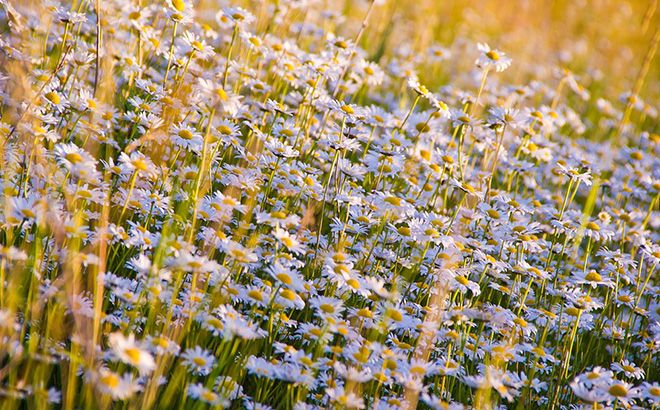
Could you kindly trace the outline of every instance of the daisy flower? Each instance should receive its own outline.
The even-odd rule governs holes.
[[[141,375],[145,375],[151,373],[155,367],[155,362],[153,357],[147,350],[143,349],[142,344],[137,342],[134,335],[131,334],[127,337],[120,333],[113,333],[108,337],[109,344],[115,356],[120,360],[137,368]]]
[[[181,355],[184,364],[192,373],[204,376],[210,373],[215,364],[215,358],[211,352],[198,346],[194,346],[196,347],[185,350]]]
[[[481,69],[487,69],[494,68],[497,72],[501,72],[507,69],[511,64],[511,59],[504,53],[498,50],[492,49],[485,43],[478,43],[477,47],[480,52],[479,56],[475,62],[476,66]]]

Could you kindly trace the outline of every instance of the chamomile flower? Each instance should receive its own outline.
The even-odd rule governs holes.
[[[210,58],[214,53],[213,47],[207,44],[205,40],[194,33],[187,31],[183,33],[182,39],[185,45],[189,47],[192,53],[198,58],[202,60],[206,60]]]
[[[101,367],[99,371],[94,373],[91,377],[94,381],[97,388],[101,393],[107,394],[112,397],[113,400],[124,400],[131,397],[141,390],[141,387],[136,379],[128,372],[122,375]]]
[[[203,140],[203,136],[190,126],[183,124],[179,124],[172,127],[171,131],[172,137],[172,141],[176,146],[185,150],[196,151],[201,151]]]
[[[299,254],[304,252],[305,246],[299,242],[297,238],[293,235],[292,235],[287,231],[283,229],[279,227],[275,227],[274,235],[277,240],[282,243],[287,250],[294,253]]]
[[[504,53],[498,50],[492,49],[485,43],[478,43],[477,47],[480,52],[479,58],[475,62],[476,66],[481,69],[487,69],[494,68],[498,72],[506,70],[511,64],[511,59]]]
[[[611,366],[612,370],[619,373],[623,373],[624,376],[636,379],[640,379],[644,378],[645,373],[643,369],[635,365],[635,364],[624,359],[620,362],[614,362]]]
[[[142,347],[142,344],[137,342],[134,335],[132,334],[127,337],[120,333],[112,333],[109,337],[109,344],[114,354],[120,360],[137,368],[142,375],[151,373],[155,367],[155,363],[154,359],[150,353]]]
[[[253,251],[246,247],[238,243],[231,240],[227,240],[223,245],[226,254],[229,258],[234,260],[240,263],[251,263],[257,261],[257,255]]]
[[[185,350],[181,355],[184,364],[193,374],[204,375],[208,375],[214,367],[216,359],[210,351],[204,349],[199,346],[194,346],[196,347]]]
[[[305,291],[305,282],[303,278],[297,272],[282,265],[280,262],[277,261],[267,269],[268,273],[276,280],[286,287],[296,291]]]

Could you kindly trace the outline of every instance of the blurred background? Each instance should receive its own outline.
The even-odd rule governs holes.
[[[434,44],[458,51],[459,55],[454,55],[445,62],[447,69],[440,72],[418,73],[429,85],[441,85],[455,79],[449,76],[457,70],[472,68],[474,42],[484,42],[507,53],[514,61],[512,68],[503,73],[503,78],[513,82],[523,82],[532,78],[543,81],[553,75],[553,70],[559,67],[571,69],[576,75],[585,74],[582,80],[593,94],[614,98],[631,89],[660,24],[657,0],[481,0],[459,1],[419,0],[376,0],[361,42],[372,58],[381,59],[395,52],[407,53],[416,58],[423,58]],[[291,21],[315,24],[353,39],[369,6],[369,1],[304,0],[291,2],[231,1],[263,17],[257,21],[261,26],[269,23],[264,19],[273,8],[281,8],[282,26],[270,27],[272,31],[280,34],[298,29]],[[656,102],[660,93],[660,65],[657,58],[652,63],[640,94],[643,99]],[[199,0],[198,11],[211,18],[219,8],[217,0]],[[463,46],[470,51],[469,57],[460,55]]]
[[[433,90],[450,84],[454,89],[474,90],[478,86],[479,76],[474,69],[477,42],[483,42],[508,54],[513,60],[512,67],[488,81],[501,81],[519,87],[530,85],[554,90],[565,68],[573,73],[580,90],[572,90],[579,94],[583,87],[591,105],[602,97],[619,106],[625,103],[639,78],[643,78],[639,91],[641,109],[657,112],[660,90],[660,58],[650,59],[659,40],[660,14],[657,0],[377,0],[293,0],[191,0],[194,6],[195,18],[207,23],[210,32],[217,27],[216,14],[225,6],[242,6],[256,16],[254,27],[259,35],[273,34],[281,38],[287,38],[300,47],[315,50],[322,46],[326,34],[330,32],[349,40],[355,39],[367,13],[369,17],[359,42],[369,60],[378,61],[384,68],[395,62],[399,69],[415,71],[422,83]],[[44,10],[36,13],[44,20],[40,24],[50,25],[50,13],[45,10],[58,5],[72,10],[90,0],[53,1],[33,0],[8,0],[19,10]],[[107,4],[127,9],[143,7],[149,4],[167,8],[167,0],[102,0]],[[31,55],[38,55],[42,52],[40,42],[27,39],[22,42],[32,49]],[[113,17],[103,16],[103,26],[111,30]],[[226,34],[216,43],[227,43],[231,40]],[[646,59],[648,70],[640,77]],[[89,31],[93,32],[93,21],[88,21]]]

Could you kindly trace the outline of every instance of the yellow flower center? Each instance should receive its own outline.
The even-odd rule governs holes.
[[[334,45],[339,48],[345,49],[349,46],[348,45],[345,41],[341,40],[339,40],[335,42]]]
[[[411,235],[411,231],[410,228],[406,227],[401,227],[397,229],[397,231],[400,235],[405,236],[409,236]]]
[[[499,54],[496,51],[492,50],[491,50],[486,53],[486,56],[490,59],[494,61],[498,61],[500,58]]]
[[[566,313],[571,316],[576,316],[579,314],[580,310],[574,307],[570,307],[566,309]]]
[[[386,312],[386,316],[397,322],[403,320],[403,316],[401,312],[393,308],[389,308]]]
[[[590,271],[585,277],[585,279],[591,282],[598,282],[602,280],[602,276],[595,271]]]
[[[213,327],[218,329],[222,329],[223,328],[223,324],[222,323],[219,319],[214,317],[211,317],[207,319],[206,323]]]
[[[60,104],[61,100],[61,99],[57,93],[53,91],[51,91],[44,96],[55,105]]]
[[[37,215],[31,210],[26,208],[21,210],[21,214],[26,218],[33,218]]]
[[[74,164],[76,164],[82,161],[83,159],[83,157],[78,153],[76,152],[66,153],[65,157],[68,161]]]
[[[627,396],[628,392],[627,388],[624,385],[620,384],[615,384],[609,388],[608,391],[612,396],[619,397],[623,397]]]
[[[595,223],[590,221],[586,224],[586,228],[595,231],[600,231],[600,227]]]
[[[284,237],[282,238],[281,239],[282,243],[288,248],[290,248],[294,246],[295,244],[293,239],[289,237]]]
[[[487,212],[488,216],[492,218],[493,219],[499,219],[500,217],[500,215],[498,211],[491,209],[490,208]]]
[[[457,276],[455,280],[464,286],[466,286],[469,282],[469,281],[466,277],[462,276]]]
[[[277,278],[282,282],[287,285],[291,285],[293,281],[292,280],[292,279],[288,274],[283,272],[276,275]]]
[[[397,197],[391,196],[384,198],[384,201],[390,204],[395,206],[399,206],[401,203],[401,199]]]
[[[253,299],[260,301],[263,301],[263,293],[258,290],[254,289],[248,292],[248,296]]]
[[[191,140],[193,137],[193,133],[190,131],[186,129],[183,129],[178,132],[178,136],[183,139],[187,140]]]
[[[630,154],[631,158],[632,159],[638,161],[642,159],[643,159],[643,153],[639,151],[635,151]]]
[[[185,4],[184,0],[172,0],[172,6],[179,12],[183,12],[185,8]]]
[[[296,298],[296,294],[292,291],[288,289],[284,289],[286,290],[281,291],[280,295],[284,298],[290,301],[294,301]]]
[[[217,395],[211,391],[205,390],[201,395],[202,399],[206,401],[211,402],[215,401],[217,399]]]
[[[137,363],[140,361],[140,357],[141,353],[139,349],[134,347],[130,347],[125,349],[124,348],[124,352],[129,359],[132,363]]]
[[[347,105],[343,105],[342,107],[341,105],[341,110],[348,114],[352,114],[354,113],[354,109],[351,106]]]
[[[217,130],[221,133],[225,135],[227,135],[231,134],[232,130],[229,126],[222,124],[217,127]]]
[[[147,170],[148,167],[147,162],[140,158],[139,158],[132,161],[133,166],[138,170],[143,171]]]
[[[119,377],[116,375],[111,373],[106,375],[105,375],[100,378],[101,383],[111,388],[112,389],[116,388],[119,384]]]
[[[227,101],[229,97],[227,93],[224,90],[224,89],[219,88],[215,90],[215,94],[219,97],[221,101]]]
[[[322,303],[319,307],[323,312],[328,313],[334,313],[335,309],[331,304],[325,303],[323,305]]]

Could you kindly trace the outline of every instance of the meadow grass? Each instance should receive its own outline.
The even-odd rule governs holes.
[[[377,0],[347,1],[99,0],[0,2],[0,409],[218,408],[253,409],[532,409],[580,409],[657,408],[660,401],[660,280],[660,162],[657,1],[493,1],[456,2]]]

